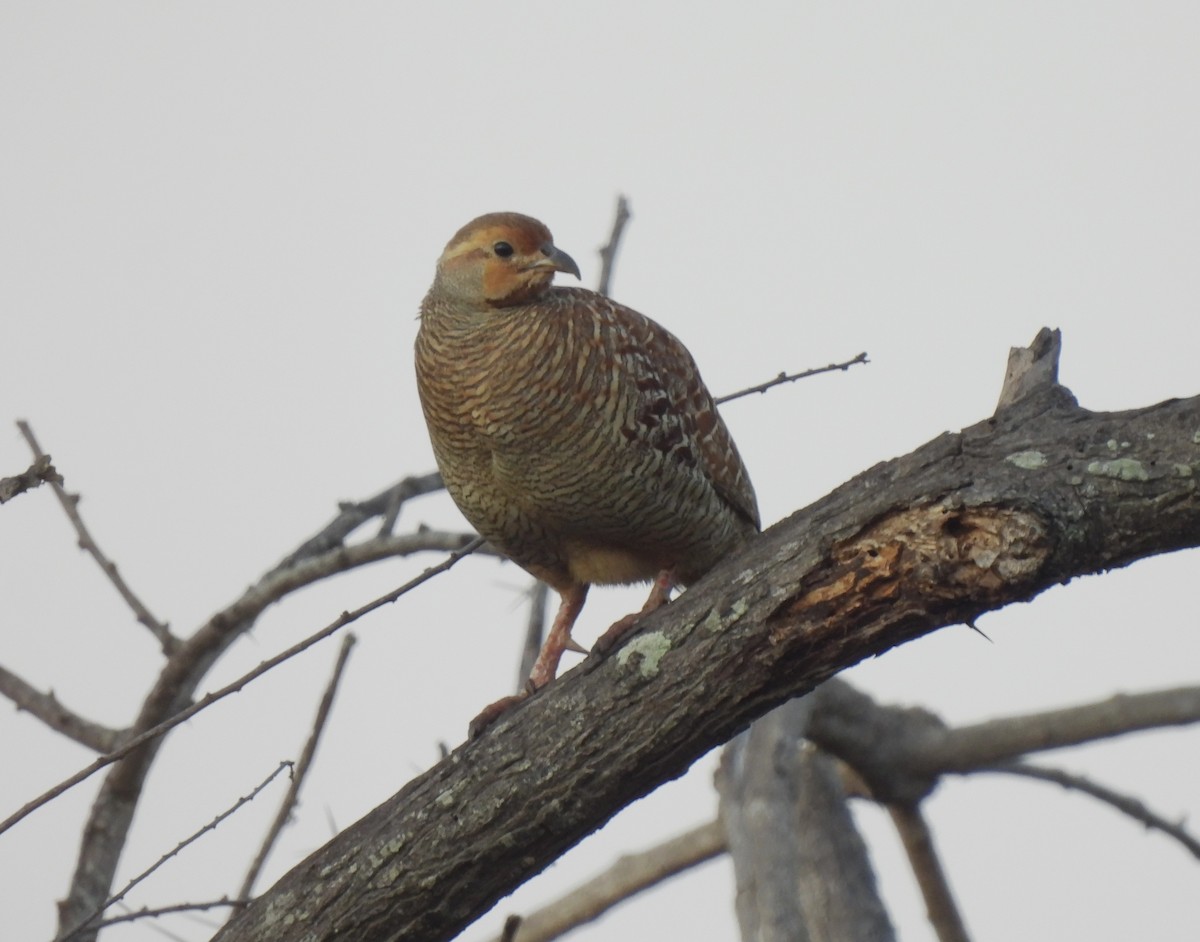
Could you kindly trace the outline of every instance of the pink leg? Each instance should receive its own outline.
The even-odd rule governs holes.
[[[523,691],[515,695],[505,697],[487,706],[471,722],[469,728],[469,738],[474,739],[505,712],[554,679],[563,652],[572,646],[571,630],[584,605],[589,587],[585,584],[560,592],[561,602],[553,623]]]
[[[613,648],[622,637],[635,627],[642,617],[660,607],[669,600],[674,584],[674,571],[669,569],[660,571],[653,584],[649,596],[640,611],[627,615],[608,628],[597,641],[593,649],[600,653],[605,653]]]
[[[528,685],[533,690],[539,689],[554,679],[563,652],[569,648],[573,642],[571,631],[585,603],[589,586],[585,584],[573,587],[561,593],[561,603],[553,623],[530,674]]]

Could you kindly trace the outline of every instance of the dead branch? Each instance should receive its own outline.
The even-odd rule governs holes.
[[[1157,830],[1174,839],[1200,861],[1200,840],[1190,834],[1181,822],[1175,823],[1152,811],[1141,801],[1098,784],[1085,777],[1059,770],[1018,762],[979,770],[1016,775],[1057,784],[1068,790],[1080,791],[1112,807],[1142,824],[1148,829]]]
[[[79,547],[89,553],[134,614],[136,619],[157,638],[165,655],[169,655],[178,648],[180,641],[171,633],[167,624],[158,620],[134,592],[120,574],[115,563],[103,553],[78,513],[79,494],[67,494],[59,478],[48,480],[58,500],[77,534]],[[21,420],[15,423],[37,460],[50,458],[42,450],[28,422]]]
[[[62,484],[62,478],[55,469],[48,454],[41,454],[28,469],[15,476],[0,478],[0,504],[7,502],[20,494],[46,483]]]
[[[0,823],[0,833],[101,769],[129,756],[148,744],[153,744],[165,733],[191,718],[212,704],[241,689],[270,670],[369,613],[393,602],[408,592],[449,568],[483,544],[477,536],[439,564],[429,568],[397,589],[339,617],[316,633],[263,662],[228,685],[206,695],[200,700],[183,709],[169,715],[167,719],[139,733],[112,752],[100,757],[88,766],[24,806]]]
[[[848,764],[864,779],[874,799],[887,803],[914,804],[932,791],[943,774],[977,772],[1016,760],[1031,753],[1113,738],[1134,732],[1200,722],[1200,687],[1180,688],[1111,697],[1099,702],[978,723],[952,729],[926,710],[877,705],[870,697],[837,679],[822,686],[813,696],[818,702],[808,734],[813,741]]]
[[[94,932],[93,921],[107,908],[123,899],[131,890],[146,879],[173,857],[177,855],[205,834],[215,830],[219,825],[257,797],[283,770],[292,768],[292,762],[284,761],[248,794],[243,796],[205,825],[182,841],[143,871],[134,877],[119,891],[107,899],[96,910],[70,929],[57,936],[55,942],[70,942],[91,926]]]
[[[10,699],[19,710],[26,711],[60,734],[96,752],[107,752],[115,748],[120,734],[117,730],[93,722],[63,705],[51,690],[43,693],[6,668],[0,665],[0,693]]]
[[[930,923],[937,935],[939,942],[969,942],[969,937],[935,846],[931,832],[919,806],[894,804],[888,809],[906,852],[910,866],[916,878],[923,898]]]
[[[672,603],[645,619],[636,635],[606,658],[594,656],[505,716],[480,739],[464,745],[297,867],[220,932],[222,942],[295,938],[292,926],[303,925],[306,942],[342,937],[446,939],[631,801],[685,770],[692,761],[776,705],[811,689],[848,665],[949,624],[965,623],[1076,576],[1120,566],[1144,557],[1200,544],[1200,498],[1193,482],[1198,463],[1192,435],[1200,423],[1200,396],[1110,415],[1080,409],[1068,391],[1052,384],[1036,385],[998,414],[957,434],[945,434],[905,457],[880,464],[775,526]],[[1108,441],[1132,444],[1115,460]]]
[[[824,373],[836,371],[847,371],[852,366],[858,364],[865,364],[869,362],[867,352],[863,352],[843,362],[830,364],[823,367],[813,368],[795,373],[780,372],[776,377],[768,381],[717,398],[715,402],[720,405],[757,393],[764,393],[779,385],[794,382]]]
[[[609,868],[590,878],[576,889],[534,912],[522,917],[512,942],[547,942],[597,919],[617,904],[675,875],[724,853],[727,847],[723,825],[714,820],[663,842],[642,852],[622,855]],[[494,942],[504,942],[499,936]]]

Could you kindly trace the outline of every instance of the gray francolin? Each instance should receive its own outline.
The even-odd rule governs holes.
[[[436,459],[448,491],[466,518],[496,549],[558,592],[562,603],[526,686],[530,693],[553,679],[590,585],[655,581],[645,608],[610,627],[597,646],[607,648],[643,614],[666,601],[673,586],[692,583],[760,529],[760,517],[747,471],[690,354],[674,336],[654,321],[595,292],[550,285],[557,271],[579,276],[577,264],[553,244],[550,231],[536,219],[514,213],[493,213],[474,219],[455,234],[439,259],[433,285],[422,303],[415,352],[418,389]],[[471,724],[474,735],[521,695],[493,703]]]

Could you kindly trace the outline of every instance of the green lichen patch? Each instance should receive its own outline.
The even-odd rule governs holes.
[[[1005,460],[1010,463],[1020,468],[1027,470],[1034,470],[1042,468],[1046,466],[1048,462],[1046,455],[1039,451],[1034,450],[1014,453],[1007,456]]]
[[[1117,479],[1125,481],[1149,481],[1149,474],[1142,462],[1131,458],[1122,458],[1102,461],[1093,461],[1086,467],[1089,474]]]
[[[671,642],[665,633],[658,631],[636,636],[618,652],[618,663],[624,667],[634,655],[638,656],[638,667],[642,676],[648,679],[658,675],[660,659],[671,649]]]

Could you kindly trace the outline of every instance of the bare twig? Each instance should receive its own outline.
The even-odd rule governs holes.
[[[59,701],[52,691],[44,693],[36,689],[15,674],[0,665],[0,693],[12,700],[18,709],[26,711],[62,735],[97,752],[107,752],[116,746],[119,734],[117,730],[93,722],[70,710]]]
[[[714,820],[639,853],[623,855],[608,868],[565,895],[521,919],[521,925],[515,936],[515,942],[547,942],[598,918],[618,904],[664,880],[716,857],[727,850],[725,831],[721,824]],[[495,942],[504,942],[502,936]]]
[[[846,371],[852,366],[858,364],[865,364],[869,362],[866,351],[848,360],[791,374],[782,372],[772,380],[719,397],[715,401],[719,405],[756,393],[764,393],[778,385],[792,382],[824,373],[835,371]]]
[[[439,472],[432,472],[427,474],[407,477],[366,500],[339,505],[339,513],[329,524],[283,559],[271,573],[292,568],[299,562],[328,552],[344,545],[344,540],[362,524],[376,516],[384,516],[384,525],[380,527],[379,536],[390,535],[401,507],[408,499],[441,490],[444,486]]]
[[[932,835],[918,805],[891,804],[888,809],[906,852],[912,870],[920,888],[929,920],[940,942],[969,942],[969,937],[933,841]]]
[[[612,230],[607,244],[599,250],[602,265],[597,290],[600,294],[607,295],[609,294],[615,259],[625,227],[631,217],[627,198],[622,195],[618,197]]]
[[[146,907],[117,916],[110,917],[95,923],[95,929],[101,929],[112,925],[150,918],[158,918],[165,915],[192,912],[200,912],[223,907],[239,908],[245,906],[245,902],[224,897],[220,899],[197,903],[184,903],[152,908]]]
[[[1146,807],[1141,801],[1117,792],[1083,777],[1060,770],[1018,762],[979,770],[1016,775],[1054,783],[1068,789],[1082,792],[1107,804],[1144,825],[1148,829],[1157,830],[1174,839],[1196,858],[1200,860],[1200,840],[1191,835],[1182,824],[1173,823]]]
[[[147,869],[133,878],[117,893],[109,898],[89,916],[68,931],[57,937],[56,942],[65,942],[87,927],[103,910],[124,898],[132,889],[147,878],[170,859],[178,854],[205,834],[211,831],[255,798],[285,769],[292,769],[291,761],[284,761],[247,795],[238,799],[235,803],[161,857]]]
[[[226,686],[206,695],[198,701],[131,739],[120,748],[98,758],[94,762],[25,805],[0,823],[1,834],[31,813],[89,777],[97,771],[119,760],[140,746],[181,724],[212,704],[241,689],[273,668],[376,609],[392,603],[408,592],[451,567],[484,544],[482,538],[476,538],[461,549],[450,554],[442,563],[429,568],[397,589],[350,612],[344,613],[323,629],[262,663]]]
[[[106,557],[85,525],[78,511],[79,495],[69,495],[59,482],[62,478],[48,481],[77,534],[79,547],[91,555],[135,615],[137,621],[145,626],[158,640],[164,653],[169,656],[182,642],[170,632],[168,625],[155,618],[121,576],[115,563]],[[42,450],[28,422],[20,419],[16,424],[37,459],[48,458]]]
[[[238,895],[239,902],[249,899],[258,876],[279,835],[286,825],[297,802],[299,791],[307,772],[311,765],[316,749],[330,713],[333,701],[351,650],[356,641],[356,635],[347,634],[344,639],[331,677],[319,705],[310,735],[292,772],[289,786],[274,820],[260,848],[247,873]]]
[[[7,502],[18,495],[48,482],[62,485],[62,478],[52,464],[49,454],[42,454],[36,458],[33,464],[25,471],[15,476],[0,478],[0,504]]]
[[[516,688],[518,693],[526,688],[527,681],[539,653],[544,637],[546,603],[550,589],[545,583],[535,579],[529,587],[529,611]]]

